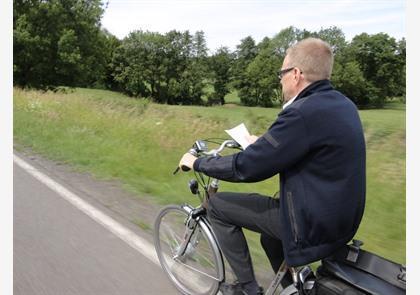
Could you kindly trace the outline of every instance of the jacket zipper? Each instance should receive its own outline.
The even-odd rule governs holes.
[[[299,240],[298,235],[299,234],[296,219],[293,202],[292,198],[292,194],[291,192],[287,192],[287,201],[289,209],[289,217],[292,227],[292,231],[295,243],[298,243]]]

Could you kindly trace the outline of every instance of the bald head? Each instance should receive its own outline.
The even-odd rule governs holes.
[[[326,79],[330,79],[332,71],[334,59],[332,49],[328,43],[318,38],[307,38],[298,42],[289,48],[286,52],[286,58],[288,65],[299,68],[302,72],[306,81],[310,83],[316,81]]]

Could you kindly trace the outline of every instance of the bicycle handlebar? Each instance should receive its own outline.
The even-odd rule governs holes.
[[[193,145],[191,149],[187,152],[196,157],[197,157],[201,155],[208,156],[216,156],[226,148],[226,147],[231,148],[241,148],[241,146],[234,140],[225,140],[219,147],[219,148],[211,150],[212,151],[207,151],[207,146],[205,142],[201,140],[197,140]],[[190,168],[186,166],[182,165],[181,169],[185,172],[190,170]],[[174,175],[179,171],[180,167],[177,167],[173,173]]]
[[[220,152],[224,150],[225,147],[232,148],[238,148],[241,146],[234,140],[225,140],[219,147],[218,149],[214,149],[208,152],[202,151],[202,154],[208,156],[217,156]]]

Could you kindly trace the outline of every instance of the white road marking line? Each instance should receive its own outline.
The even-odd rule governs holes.
[[[135,234],[134,232],[128,229],[113,219],[91,205],[79,197],[32,166],[17,156],[13,154],[13,161],[19,166],[34,177],[51,189],[56,192],[64,199],[86,214],[100,224],[113,233],[158,266],[160,266],[154,247],[151,243]]]

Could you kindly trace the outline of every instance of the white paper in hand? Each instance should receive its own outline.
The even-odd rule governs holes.
[[[249,143],[246,138],[246,136],[250,136],[250,134],[245,125],[243,124],[245,123],[242,123],[237,126],[231,129],[227,130],[225,130],[236,142],[240,144],[243,149],[247,149],[246,148],[249,144]]]

